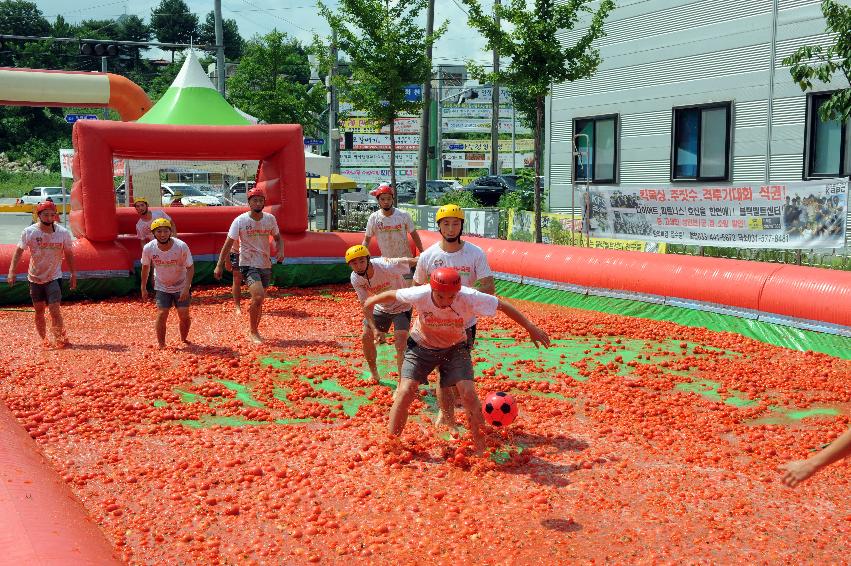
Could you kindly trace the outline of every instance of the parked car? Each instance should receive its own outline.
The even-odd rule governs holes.
[[[207,196],[220,197],[222,192],[221,188],[213,185],[207,184],[194,184],[192,186],[199,190],[203,194]]]
[[[209,206],[220,206],[224,204],[220,197],[206,195],[196,188],[188,184],[182,183],[164,183],[161,185],[162,195],[162,202],[163,206],[170,206],[175,194],[180,193],[181,197],[181,201],[184,206],[196,206],[200,205]]]
[[[463,189],[471,192],[484,206],[492,206],[496,205],[503,194],[517,189],[517,183],[518,175],[488,175],[477,178]]]
[[[247,203],[246,195],[248,190],[252,189],[256,184],[254,181],[240,181],[232,184],[226,192],[226,196],[232,201],[242,203]]]
[[[69,198],[70,189],[66,189],[64,200],[62,194],[63,190],[62,187],[36,187],[21,197],[20,202],[26,204],[36,204],[45,201],[49,198],[58,206],[67,203]]]

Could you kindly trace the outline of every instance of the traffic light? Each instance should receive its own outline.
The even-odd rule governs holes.
[[[115,45],[105,41],[101,42],[80,42],[80,54],[88,56],[96,56],[101,57],[105,56],[112,57],[118,55],[118,47]]]

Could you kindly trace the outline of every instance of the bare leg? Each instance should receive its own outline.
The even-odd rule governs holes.
[[[235,311],[238,315],[242,313],[241,306],[241,297],[242,275],[238,268],[234,268],[232,275],[233,282],[232,285],[232,293],[235,305]]]
[[[407,420],[409,407],[416,398],[418,394],[418,383],[410,379],[401,379],[395,396],[393,405],[390,412],[389,433],[395,436],[400,436],[405,426]]]
[[[485,440],[482,432],[484,423],[480,401],[476,392],[473,381],[465,381],[457,382],[457,388],[459,392],[461,400],[467,413],[471,433],[475,447],[479,452],[483,451],[486,446]]]
[[[364,355],[369,367],[373,379],[375,383],[379,383],[379,373],[377,367],[377,354],[374,336],[374,334],[368,326],[364,328],[362,335],[362,343]]]
[[[262,307],[265,297],[265,291],[261,282],[257,281],[250,285],[249,289],[251,296],[251,301],[249,309],[250,327],[249,338],[254,344],[259,344],[263,343],[263,339],[259,333],[259,324],[262,314]]]
[[[435,393],[438,403],[439,412],[436,421],[436,425],[443,425],[449,427],[453,432],[457,432],[457,423],[455,419],[455,399],[451,387],[440,387],[439,380]]]
[[[155,325],[157,337],[158,345],[160,349],[165,348],[166,344],[166,325],[169,313],[169,309],[159,308]]]
[[[50,345],[46,335],[46,326],[45,313],[46,303],[42,302],[33,303],[35,314],[35,324],[37,332],[46,346]]]
[[[407,347],[408,331],[396,331],[394,334],[394,339],[396,351],[397,370],[400,378],[401,378],[402,367],[405,353]]]
[[[48,309],[50,314],[52,326],[52,330],[57,346],[61,348],[66,346],[68,342],[65,332],[63,318],[61,312],[61,306],[59,302],[48,304]]]
[[[191,324],[191,320],[188,307],[184,307],[182,308],[177,308],[177,312],[179,320],[179,325],[181,341],[188,344],[188,334]]]

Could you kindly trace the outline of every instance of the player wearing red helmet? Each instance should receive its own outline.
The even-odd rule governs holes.
[[[57,348],[66,347],[68,343],[60,307],[61,299],[62,260],[64,256],[70,272],[70,290],[76,289],[76,273],[72,248],[73,241],[69,231],[56,223],[58,215],[55,205],[51,200],[37,204],[36,211],[39,221],[24,230],[10,264],[7,280],[10,287],[15,284],[17,265],[24,250],[29,249],[30,259],[27,277],[35,313],[35,321],[36,329],[45,347],[50,347],[46,332],[45,308],[49,309],[52,325],[52,330]]]
[[[534,345],[549,346],[549,339],[546,333],[530,321],[516,308],[496,297],[462,285],[460,273],[455,268],[441,267],[431,272],[429,285],[387,291],[369,298],[364,302],[364,315],[372,326],[374,305],[398,302],[412,305],[418,313],[411,330],[402,368],[400,383],[390,414],[389,433],[397,438],[404,428],[411,403],[417,398],[419,385],[427,383],[429,374],[436,368],[439,373],[440,388],[456,385],[470,422],[470,428],[474,443],[479,450],[485,448],[481,428],[483,422],[480,403],[473,383],[473,367],[466,332],[466,320],[476,316],[493,316],[499,310],[526,329]]]
[[[251,297],[249,312],[250,324],[249,339],[256,344],[262,343],[263,339],[259,333],[259,324],[262,313],[262,306],[265,299],[265,290],[271,282],[271,261],[270,238],[274,239],[277,251],[276,261],[281,264],[284,259],[284,246],[275,217],[263,211],[265,204],[265,192],[258,186],[247,192],[248,203],[251,210],[238,216],[231,225],[214,271],[214,278],[221,279],[224,267],[235,241],[239,240],[239,268],[243,279],[248,286]]]
[[[380,208],[371,214],[368,220],[362,245],[368,248],[372,238],[375,237],[382,257],[389,258],[402,258],[411,256],[407,235],[411,233],[411,238],[419,251],[423,252],[423,244],[409,214],[394,207],[394,191],[388,184],[382,184],[369,194],[376,197]],[[411,274],[406,274],[404,278],[410,282]]]

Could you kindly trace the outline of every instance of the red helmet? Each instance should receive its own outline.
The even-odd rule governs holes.
[[[377,198],[383,194],[388,194],[392,196],[395,194],[391,186],[387,184],[381,184],[369,194]]]
[[[458,292],[461,288],[461,280],[459,272],[455,268],[449,267],[441,267],[436,269],[431,273],[430,280],[430,285],[433,291],[444,292]]]
[[[264,200],[266,196],[264,190],[258,187],[254,187],[247,192],[247,197],[245,198],[249,199],[255,196],[260,196],[264,198]]]
[[[38,204],[36,208],[36,213],[38,214],[46,210],[51,210],[56,211],[56,206],[53,201],[47,200],[49,201],[44,201]]]

